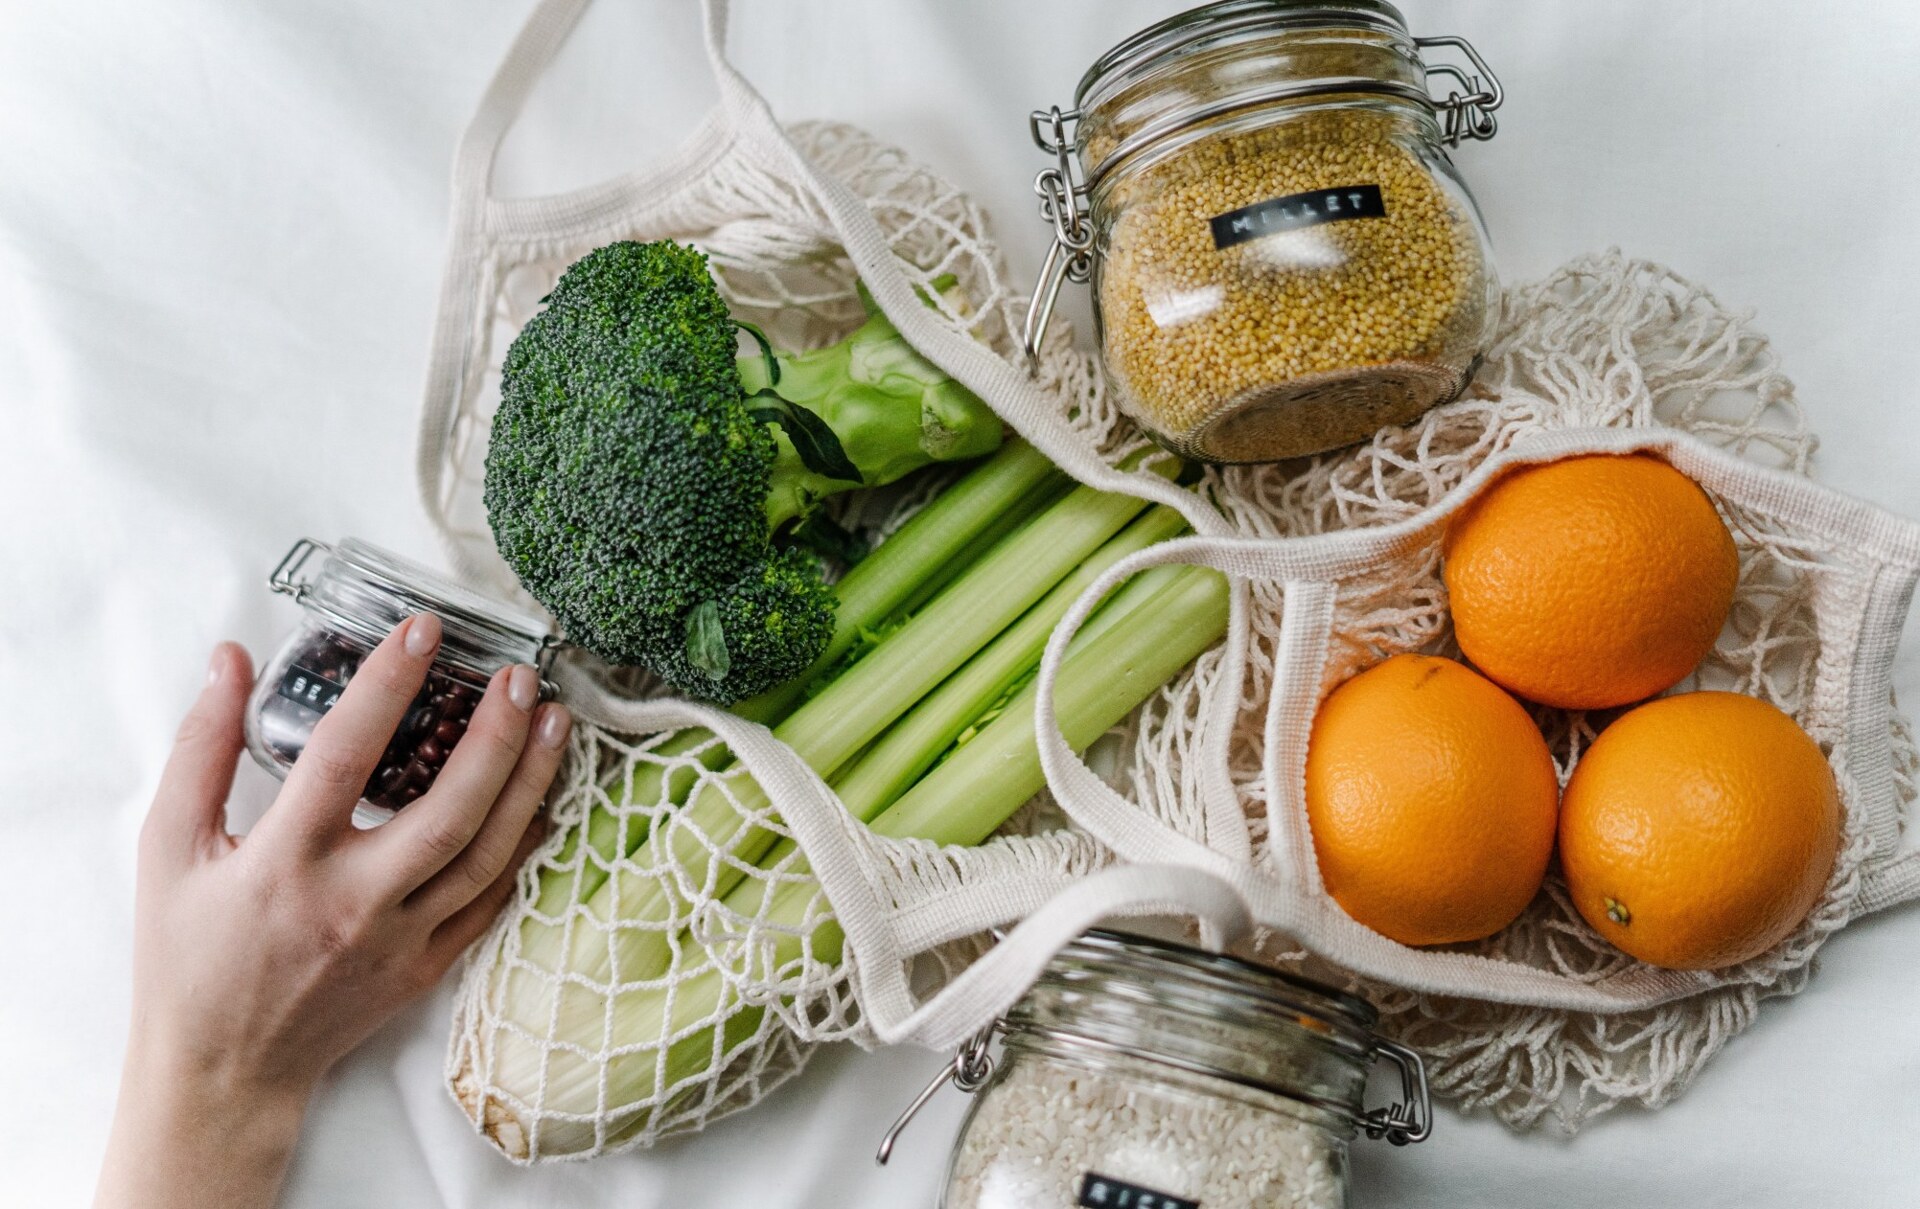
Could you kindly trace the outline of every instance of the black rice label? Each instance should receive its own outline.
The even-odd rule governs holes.
[[[328,712],[337,701],[345,687],[309,669],[295,664],[289,666],[277,688],[280,696],[321,714]]]
[[[1273,234],[1333,222],[1353,219],[1385,217],[1386,211],[1382,190],[1376,184],[1358,184],[1303,192],[1267,200],[1212,217],[1210,225],[1215,248],[1222,249]]]
[[[1096,1209],[1200,1209],[1198,1201],[1150,1189],[1089,1171],[1083,1176],[1076,1205]]]

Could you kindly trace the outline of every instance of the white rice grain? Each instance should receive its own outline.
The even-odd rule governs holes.
[[[1088,1070],[1031,1053],[1008,1056],[1011,1065],[997,1082],[981,1093],[955,1159],[942,1209],[1053,1209],[1090,1203],[1080,1198],[1088,1176],[1099,1176],[1212,1209],[1344,1209],[1347,1147],[1338,1132],[1286,1111],[1118,1072]],[[1115,1199],[1115,1206],[1158,1202]]]

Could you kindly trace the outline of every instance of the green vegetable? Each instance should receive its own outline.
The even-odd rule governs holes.
[[[608,997],[600,988],[647,977],[616,962],[571,970],[554,995],[545,980],[510,981],[500,1002],[507,1015],[541,1034],[551,1020],[557,1036],[614,1054],[604,1066],[571,1049],[544,1050],[511,1032],[498,1032],[490,1073],[494,1083],[529,1101],[541,1086],[547,1111],[578,1114],[579,1120],[551,1116],[541,1123],[540,1149],[549,1155],[576,1152],[596,1144],[593,1115],[599,1108],[698,1088],[713,1064],[759,1027],[764,1008],[729,1002],[726,980],[694,941],[679,941],[691,962],[671,986],[641,981]],[[1057,717],[1069,745],[1079,751],[1121,720],[1224,632],[1228,607],[1227,581],[1212,570],[1181,567],[1149,572],[1115,595],[1071,646],[1054,688]],[[1028,685],[990,722],[891,804],[847,802],[879,834],[949,843],[978,843],[1044,785],[1034,734],[1034,686]],[[808,956],[825,964],[839,961],[843,939],[836,922],[817,918],[816,887],[800,860],[783,869],[780,881],[742,880],[725,900],[729,910],[765,921],[766,950],[753,958],[764,975]],[[526,1152],[526,1126],[512,1102],[479,1094],[476,1083],[456,1077],[456,1088],[492,1137],[513,1155]],[[645,1127],[651,1114],[637,1108],[630,1118],[609,1121],[604,1141],[611,1144]],[[731,1010],[718,1029],[705,1021],[722,1008]],[[762,860],[768,866],[788,852],[784,844]],[[945,731],[944,721],[926,723],[929,731]]]
[[[1147,506],[1137,498],[1080,487],[1000,542],[913,617],[773,729],[812,768],[829,778],[1061,583],[1080,572],[1082,586],[1122,555],[1151,543],[1138,537],[1105,552],[1102,548]],[[748,824],[746,814],[771,808],[763,790],[748,778],[736,778],[727,790],[707,783],[681,809],[667,838],[639,833],[629,817],[610,816],[594,855],[604,856],[619,845],[632,865],[609,872],[601,861],[589,860],[581,871],[548,871],[540,898],[550,916],[577,900],[581,912],[603,922],[617,918],[627,924],[607,937],[596,927],[546,923],[533,916],[522,923],[522,958],[530,967],[558,971],[618,970],[622,980],[654,978],[669,970],[677,942],[671,923],[686,911],[675,885],[702,886],[712,898],[727,893],[776,841],[775,833]],[[1052,621],[1020,630],[1025,659],[1036,663]],[[1064,614],[1073,596],[1056,593],[1049,605],[1053,621]],[[1147,533],[1178,530],[1162,518]],[[1097,561],[1093,573],[1080,570],[1090,558]],[[905,529],[873,556],[907,536]],[[670,866],[671,879],[653,875]],[[945,741],[928,753],[937,758]]]
[[[923,774],[978,728],[1003,713],[1030,680],[1049,635],[1083,592],[1103,573],[1122,558],[1180,534],[1187,525],[1172,508],[1156,507],[1146,512],[1092,555],[1013,625],[882,735],[832,782],[848,809],[862,820],[908,791]],[[1156,586],[1155,572],[1133,578],[1120,597],[1096,614],[1076,638],[1089,641],[1131,605],[1127,595]]]
[[[806,697],[809,685],[835,671],[864,634],[888,627],[902,614],[917,610],[931,595],[974,564],[1011,531],[1056,500],[1071,482],[1025,442],[1011,441],[920,510],[834,586],[839,599],[835,631],[823,652],[794,680],[732,706],[732,713],[768,725],[778,724]],[[587,901],[602,884],[613,861],[630,853],[646,838],[645,818],[596,810],[584,828],[574,831],[557,862],[571,863],[575,845],[583,839],[593,851],[576,874],[549,871],[536,906],[541,915],[556,916],[572,901]],[[608,785],[608,791],[618,802],[682,802],[694,779],[694,769],[682,764],[670,777],[662,763],[633,765],[631,783]],[[730,753],[705,729],[689,728],[666,736],[653,750],[659,758],[691,756],[709,769],[723,767]],[[524,923],[527,945],[536,948],[543,942],[537,917]]]
[[[736,360],[736,333],[697,253],[668,244],[608,247],[576,264],[514,347],[488,465],[487,504],[504,555],[574,637],[618,662],[643,662],[681,690],[731,702],[734,713],[765,725],[833,786],[850,812],[881,834],[977,844],[1043,785],[1033,734],[1034,676],[1048,636],[1084,590],[1116,562],[1185,529],[1177,512],[1073,484],[1030,447],[1014,441],[961,477],[827,590],[803,544],[851,555],[853,542],[813,511],[827,493],[894,478],[939,459],[978,456],[1000,432],[975,399],[917,356],[879,315],[832,349],[784,357],[748,328],[758,351]],[[826,920],[806,865],[772,827],[772,804],[715,735],[695,727],[656,739],[657,762],[634,763],[571,833],[518,924],[516,959],[493,967],[486,995],[506,1027],[488,1031],[484,1055],[454,1081],[473,1118],[510,1154],[529,1152],[525,1106],[540,1100],[543,1154],[573,1153],[646,1125],[645,1111],[595,1127],[606,1106],[711,1091],[702,1079],[763,1023],[764,1007],[735,1004],[711,952],[690,917],[693,900],[720,901],[773,927],[750,961],[840,960],[841,933]],[[1135,577],[1103,603],[1073,641],[1055,689],[1062,728],[1077,751],[1120,720],[1222,633],[1226,583],[1212,571],[1166,566]]]
[[[749,328],[761,351],[738,358],[739,331],[713,283],[703,254],[671,242],[621,242],[597,249],[569,268],[508,351],[486,467],[484,499],[499,549],[529,592],[552,612],[571,640],[615,664],[646,666],[683,693],[724,702],[751,696],[797,677],[834,639],[836,595],[823,581],[817,557],[781,536],[834,492],[887,483],[930,463],[978,458],[999,446],[1002,425],[990,409],[912,350],[884,315],[874,312],[849,338],[829,348],[802,354],[777,353]]]

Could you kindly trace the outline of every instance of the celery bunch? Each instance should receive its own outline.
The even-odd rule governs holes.
[[[879,834],[970,846],[985,839],[1044,785],[1034,734],[1032,678],[1049,635],[1080,594],[1116,561],[1183,531],[1184,521],[1173,510],[1071,484],[1032,448],[1016,441],[961,479],[860,563],[837,586],[836,632],[812,669],[734,710],[768,725],[833,787],[850,812]],[[817,889],[790,843],[750,819],[771,806],[748,778],[696,779],[693,763],[722,770],[729,756],[709,733],[689,729],[654,749],[680,765],[641,764],[621,796],[629,801],[673,803],[673,825],[652,833],[634,812],[596,810],[571,834],[555,868],[545,869],[534,910],[520,917],[518,960],[495,964],[487,994],[513,1027],[488,1034],[488,1094],[474,1068],[457,1072],[454,1085],[470,1113],[509,1155],[529,1154],[536,1126],[542,1155],[576,1153],[638,1131],[682,1089],[690,1091],[760,1025],[763,1008],[726,1003],[726,983],[696,939],[682,931],[684,886],[765,924],[767,973],[803,959],[838,962],[842,937],[831,919],[815,919]],[[1107,599],[1074,640],[1054,688],[1058,721],[1076,751],[1116,724],[1225,631],[1227,583],[1208,569],[1169,566],[1137,576]],[[750,875],[779,865],[779,879]]]

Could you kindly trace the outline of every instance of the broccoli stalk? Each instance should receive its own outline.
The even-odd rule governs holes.
[[[645,666],[681,692],[726,703],[761,692],[799,675],[833,639],[836,598],[813,555],[785,535],[831,493],[887,483],[929,464],[983,457],[1001,443],[1001,423],[986,405],[917,355],[877,311],[842,344],[805,354],[777,354],[758,333],[735,323],[713,282],[703,253],[665,241],[615,243],[594,251],[570,267],[509,349],[486,465],[485,502],[498,547],[527,590],[553,613],[569,640],[616,664]],[[761,348],[740,357],[743,329]]]
[[[821,499],[856,486],[890,483],[930,463],[970,459],[992,452],[999,440],[998,426],[981,422],[982,403],[975,395],[915,352],[862,286],[859,294],[868,319],[838,344],[802,354],[774,351],[755,330],[742,328],[762,346],[760,355],[739,358],[738,370],[750,407],[778,426],[774,436],[778,449],[766,502],[769,525],[777,532],[811,515]],[[814,418],[830,430],[833,440],[815,448]],[[797,423],[790,408],[805,409]]]

